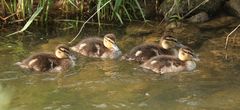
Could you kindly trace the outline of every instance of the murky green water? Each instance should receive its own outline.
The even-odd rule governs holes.
[[[0,110],[90,110],[94,109],[115,110],[221,110],[240,109],[240,67],[239,60],[240,55],[239,46],[229,46],[228,53],[228,59],[225,59],[226,53],[224,50],[225,36],[224,31],[230,32],[228,28],[222,28],[223,31],[219,32],[215,30],[200,30],[200,34],[196,34],[201,42],[193,46],[194,50],[200,55],[201,61],[197,63],[197,69],[191,72],[183,72],[174,74],[162,75],[158,75],[139,69],[137,64],[115,60],[103,60],[91,58],[81,58],[77,60],[77,66],[66,72],[57,74],[53,73],[47,74],[36,73],[22,70],[12,64],[36,52],[49,51],[53,51],[55,47],[58,43],[63,43],[71,40],[77,32],[65,31],[44,32],[32,33],[25,35],[19,35],[1,40],[0,56]],[[114,31],[119,36],[118,40],[120,47],[124,52],[146,39],[151,35],[133,38],[124,34],[124,28],[114,28],[113,30],[108,29],[100,34]],[[85,31],[83,36],[97,35],[97,29],[88,29],[92,31]],[[179,38],[184,42],[189,42],[189,39]]]

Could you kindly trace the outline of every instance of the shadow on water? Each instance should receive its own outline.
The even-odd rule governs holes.
[[[1,46],[0,51],[1,55],[0,60],[0,83],[4,86],[0,86],[0,99],[4,99],[4,103],[0,102],[0,109],[13,110],[77,110],[82,109],[86,110],[99,109],[104,109],[113,110],[117,109],[124,110],[149,110],[184,109],[198,110],[209,109],[213,110],[226,109],[239,109],[240,98],[238,94],[240,90],[239,73],[239,48],[229,47],[229,53],[230,59],[226,60],[224,58],[223,44],[220,42],[224,42],[225,31],[229,32],[230,28],[216,29],[204,29],[201,27],[200,31],[194,34],[190,33],[184,33],[188,39],[182,38],[178,39],[182,42],[186,43],[193,47],[200,54],[201,62],[198,62],[198,68],[191,72],[185,72],[162,75],[155,74],[149,71],[145,71],[137,66],[139,64],[116,60],[103,60],[99,59],[82,57],[77,60],[76,66],[68,71],[61,73],[39,73],[22,70],[12,64],[36,52],[49,51],[53,51],[56,45],[60,43],[66,43],[72,39],[78,30],[71,30],[65,31],[56,29],[46,31],[30,29],[30,33],[20,34],[0,41]],[[82,38],[90,36],[103,35],[112,31],[117,34],[120,47],[125,51],[127,51],[134,46],[143,42],[143,40],[148,40],[147,35],[143,35],[143,38],[129,36],[125,36],[124,29],[117,27],[108,27],[104,29],[105,31],[99,33],[97,27],[87,27],[81,35]],[[77,43],[81,38],[78,38],[73,44]],[[193,38],[188,37],[194,35],[198,36]]]

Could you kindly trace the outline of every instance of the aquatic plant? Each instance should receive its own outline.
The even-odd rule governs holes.
[[[0,17],[3,22],[1,23],[8,23],[21,22],[26,23],[22,29],[16,32],[9,35],[10,36],[24,31],[31,25],[34,20],[41,23],[46,23],[49,21],[59,21],[55,19],[66,19],[64,21],[71,21],[75,20],[78,25],[78,21],[87,19],[91,18],[93,21],[97,21],[100,27],[102,21],[119,21],[122,25],[126,21],[131,21],[134,19],[141,19],[146,21],[144,13],[142,9],[138,0],[82,0],[61,0],[57,1],[45,0],[11,0],[9,1],[5,0],[1,0],[2,7],[0,9],[1,16]],[[96,17],[94,13],[98,14]]]
[[[192,6],[193,4],[191,4],[190,0],[185,1],[181,0],[167,0],[167,2],[172,3],[171,7],[170,8],[164,15],[165,19],[169,20],[170,21],[174,21],[181,20],[185,18],[190,15],[190,14],[201,6],[207,3],[208,2],[210,1],[208,0],[204,0],[200,3],[198,4],[194,4],[194,7]],[[182,5],[186,2],[187,2],[187,7],[189,8],[181,8],[185,5]],[[185,13],[182,12],[187,12]]]
[[[239,23],[237,27],[236,25],[236,29],[235,27],[227,36],[225,42],[225,47],[224,45],[225,50],[227,50],[229,39],[229,38],[240,26],[240,25]]]
[[[74,19],[79,20],[84,20],[97,10],[104,4],[109,1],[109,0],[57,0],[59,1],[46,0],[0,0],[1,5],[0,10],[0,19],[5,22],[4,23],[25,21],[30,18],[34,14],[37,9],[41,7],[44,11],[38,15],[35,19],[35,20],[43,22],[46,22],[51,18],[55,19],[56,18]],[[133,19],[141,19],[145,20],[144,14],[142,9],[138,0],[110,0],[111,1],[111,2],[102,8],[97,14],[97,20],[100,24],[100,21],[104,20],[105,21],[114,21],[118,20],[122,25],[124,21],[127,20],[131,21]],[[57,15],[59,16],[54,16]]]

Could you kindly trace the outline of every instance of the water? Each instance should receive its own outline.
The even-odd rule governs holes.
[[[114,110],[203,110],[214,110],[239,109],[240,99],[239,93],[240,89],[239,63],[240,52],[237,44],[230,44],[227,53],[224,49],[225,34],[223,31],[219,32],[215,30],[202,30],[194,35],[205,36],[198,39],[198,45],[189,41],[189,39],[179,38],[183,42],[187,42],[200,55],[201,61],[197,63],[197,69],[191,72],[174,73],[163,75],[157,75],[151,72],[138,68],[138,64],[115,60],[103,60],[83,57],[77,60],[77,66],[64,73],[49,73],[45,74],[32,72],[20,69],[19,67],[12,65],[16,62],[19,61],[33,53],[45,51],[53,51],[57,44],[66,42],[71,40],[76,31],[66,31],[58,30],[53,32],[49,31],[43,31],[40,29],[39,31],[25,35],[19,35],[5,39],[0,41],[1,46],[0,51],[0,85],[0,110],[89,110],[99,109]],[[118,42],[123,51],[125,52],[135,45],[152,38],[148,36],[152,36],[156,34],[146,35],[142,37],[132,37],[123,33],[124,28],[115,28],[111,29],[107,28],[106,31],[100,32],[101,35],[109,32],[113,32],[122,37],[118,37]],[[91,28],[86,30],[82,36],[98,35],[97,29]],[[222,30],[229,32],[230,27],[224,27]],[[186,34],[192,35],[191,32]],[[79,38],[75,43],[80,40]]]

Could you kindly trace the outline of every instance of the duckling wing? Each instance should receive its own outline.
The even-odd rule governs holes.
[[[106,48],[103,44],[103,43],[102,39],[98,38],[89,38],[82,40],[80,43],[73,47],[77,48],[77,51],[81,54],[85,56],[97,57],[102,55],[104,52]]]
[[[158,49],[158,55],[174,55],[176,53],[174,53],[170,50],[165,49],[161,47],[159,48]]]
[[[49,60],[51,63],[51,67],[50,72],[61,72],[68,69],[71,65],[72,67],[72,63],[70,59],[56,59],[58,60],[54,59],[49,59]]]
[[[165,56],[161,55],[163,56],[158,56],[154,57],[147,61],[143,64],[142,63],[141,67],[152,70],[153,71],[157,73],[164,74],[162,73],[173,72],[178,72],[184,70],[184,67],[185,63],[180,60],[176,57],[172,56]]]
[[[143,44],[138,46],[137,46],[132,49],[129,53],[130,54],[127,54],[124,56],[126,60],[133,60],[141,63],[144,62],[149,59],[155,56],[159,55],[159,50],[160,46],[153,44]]]
[[[41,71],[43,72],[49,70],[51,68],[52,62],[49,61],[49,59],[55,59],[56,57],[54,55],[46,53],[39,53],[34,55],[33,55],[22,61],[22,66],[23,64],[25,68],[30,69],[36,71]]]

